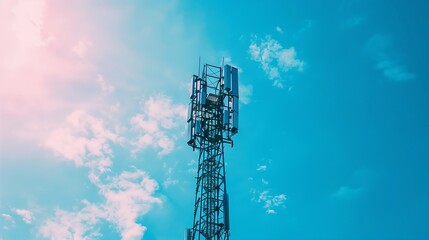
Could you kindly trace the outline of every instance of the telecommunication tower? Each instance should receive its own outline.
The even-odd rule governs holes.
[[[185,240],[228,240],[230,235],[229,208],[229,202],[226,185],[225,165],[224,156],[224,144],[233,144],[231,137],[238,132],[238,114],[239,104],[238,81],[238,69],[229,65],[225,65],[224,68],[207,64],[205,64],[201,76],[194,75],[192,79],[192,91],[188,111],[188,145],[195,149],[199,150],[195,200],[193,216],[193,227],[185,230]]]

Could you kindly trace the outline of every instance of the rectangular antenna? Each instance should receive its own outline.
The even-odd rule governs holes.
[[[238,122],[239,124],[238,117],[239,101],[238,97],[234,97],[233,102],[233,116],[232,127],[231,131],[233,135],[234,134],[237,133],[238,129]]]
[[[194,125],[192,121],[191,121],[189,122],[188,123],[188,145],[192,146],[194,142],[195,137],[194,130]]]
[[[229,92],[231,89],[231,66],[229,65],[225,65],[224,72],[224,89]]]
[[[201,91],[201,97],[200,101],[201,105],[205,105],[206,103],[207,94],[206,89],[202,88],[204,89]]]
[[[228,129],[229,121],[229,112],[228,110],[224,110],[223,120],[223,124],[226,129]]]
[[[190,122],[192,120],[193,110],[193,102],[190,102],[188,105],[188,115],[187,122]]]
[[[234,67],[232,67],[232,93],[233,95],[238,97],[239,96],[238,79],[238,69]]]
[[[196,78],[195,74],[191,80],[191,94],[190,98],[193,99],[195,95],[194,96],[195,92]]]
[[[201,121],[199,120],[197,120],[195,126],[195,131],[194,135],[197,135],[201,133]]]
[[[239,93],[238,74],[238,69],[234,67],[232,67],[232,90],[231,92],[233,96],[233,106],[232,111],[233,109],[232,129],[231,130],[232,134],[233,134],[237,133],[238,129],[238,125],[239,121],[238,122],[239,104]]]
[[[192,229],[185,229],[185,231],[184,240],[192,240]]]

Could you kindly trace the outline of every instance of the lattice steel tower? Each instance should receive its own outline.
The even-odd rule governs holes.
[[[238,109],[239,105],[238,82],[238,69],[226,64],[224,68],[207,64],[203,68],[202,75],[198,76],[194,75],[192,79],[192,93],[190,99],[188,119],[188,135],[189,139],[188,143],[194,150],[198,149],[199,153],[194,211],[192,228],[185,230],[185,240],[228,240],[230,233],[228,196],[226,186],[225,166],[224,155],[224,144],[233,144],[231,137],[238,132]]]

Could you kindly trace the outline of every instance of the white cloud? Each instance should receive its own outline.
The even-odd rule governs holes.
[[[32,218],[33,220],[32,214],[29,210],[23,209],[13,209],[11,210],[15,212],[15,213],[21,217],[22,217],[22,219],[25,223],[30,224],[32,223]]]
[[[115,178],[108,184],[104,185],[100,185],[101,193],[106,198],[106,210],[108,214],[108,220],[116,224],[120,231],[123,239],[141,239],[146,228],[136,223],[136,219],[146,214],[150,209],[153,204],[160,204],[161,200],[153,195],[158,188],[157,182],[149,177],[145,172],[136,169],[132,172],[123,172],[119,177]]]
[[[164,180],[163,184],[164,188],[168,188],[170,186],[175,185],[179,182],[178,181],[177,179],[174,179],[170,176],[168,176],[166,180]]]
[[[285,203],[286,198],[285,194],[272,195],[270,187],[269,188],[270,183],[264,176],[268,167],[266,164],[257,164],[256,171],[261,172],[257,174],[260,176],[260,181],[253,181],[256,180],[252,177],[247,178],[253,183],[251,184],[255,187],[250,190],[251,196],[251,201],[258,202],[256,203],[261,203],[267,214],[276,214],[279,207],[283,208]],[[269,165],[273,161],[270,159],[263,159],[263,161],[267,161]]]
[[[365,51],[374,58],[375,62],[375,68],[381,71],[385,77],[391,80],[396,81],[405,81],[410,80],[415,78],[415,74],[409,71],[405,65],[398,63],[398,61],[394,56],[393,51],[393,41],[391,37],[383,34],[376,34],[367,40],[365,47]]]
[[[134,154],[147,148],[147,147],[160,148],[161,150],[159,153],[160,156],[168,154],[175,149],[175,141],[177,137],[179,128],[185,123],[187,109],[185,105],[173,104],[171,98],[163,95],[156,95],[151,97],[143,103],[142,109],[142,113],[137,114],[130,119],[130,123],[131,123],[135,132],[140,135],[130,143],[134,146],[133,153]]]
[[[276,26],[276,31],[281,34],[283,34],[283,32],[282,28],[281,28],[278,26]]]
[[[269,214],[276,214],[277,212],[271,209],[268,209],[266,212]]]
[[[156,95],[149,98],[144,104],[144,113],[150,118],[158,121],[161,126],[167,129],[171,129],[172,127],[177,126],[176,120],[180,118],[182,119],[186,119],[187,110],[186,106],[182,105],[177,105],[173,104],[172,99],[164,95]]]
[[[284,80],[282,74],[292,70],[303,71],[304,66],[304,62],[296,58],[296,52],[294,47],[287,48],[285,49],[277,40],[273,39],[269,36],[265,36],[265,38],[260,39],[255,36],[252,40],[249,46],[249,52],[253,61],[259,62],[261,67],[267,75],[269,79],[273,81],[273,85],[280,88],[284,88]]]
[[[267,169],[267,165],[258,165],[257,169],[255,170],[260,171],[266,171]]]
[[[12,216],[8,214],[3,213],[1,214],[2,218],[3,218],[9,221],[13,221],[13,220]]]
[[[85,205],[85,207],[78,211],[74,212],[70,212],[59,209],[55,209],[55,216],[43,223],[43,225],[39,228],[39,232],[43,237],[51,239],[93,239],[102,236],[96,226],[99,223],[100,219],[106,218],[106,213],[99,207],[95,205],[91,204],[86,201],[82,201]]]
[[[146,173],[135,168],[133,171],[124,171],[118,177],[108,178],[107,183],[104,183],[98,179],[95,183],[99,189],[100,195],[104,198],[104,202],[97,204],[93,204],[86,200],[83,200],[84,207],[77,211],[72,212],[59,209],[55,210],[55,214],[52,218],[47,220],[39,229],[40,234],[44,237],[52,239],[90,239],[102,237],[98,227],[101,221],[107,221],[113,224],[120,233],[122,239],[127,240],[141,239],[144,235],[146,227],[136,223],[137,218],[144,216],[151,208],[153,204],[159,204],[163,201],[153,195],[158,188],[157,182],[149,177]]]
[[[284,207],[284,202],[286,199],[286,194],[272,195],[269,192],[269,190],[266,190],[259,193],[259,196],[257,201],[264,204],[264,206],[263,206],[268,214],[276,213],[278,213],[274,210],[279,207]]]

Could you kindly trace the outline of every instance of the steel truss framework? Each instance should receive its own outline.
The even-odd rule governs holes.
[[[224,153],[224,144],[232,144],[231,136],[237,132],[230,122],[234,112],[233,105],[233,101],[238,101],[238,93],[236,97],[229,89],[225,89],[223,82],[222,74],[223,68],[207,64],[203,68],[202,77],[194,75],[192,83],[193,91],[191,98],[189,120],[190,139],[188,144],[199,151],[198,165],[193,224],[192,229],[188,229],[185,238],[193,240],[228,240],[230,235],[229,224],[229,209],[228,196],[226,188],[226,183]]]

